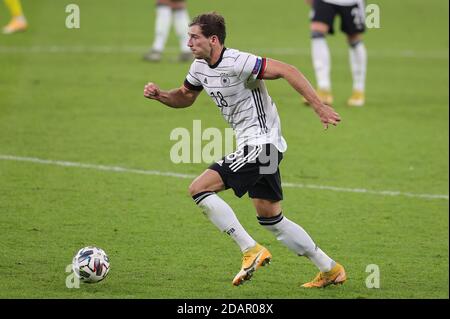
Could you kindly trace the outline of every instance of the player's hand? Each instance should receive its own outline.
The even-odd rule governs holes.
[[[305,3],[308,5],[312,6],[313,2],[313,0],[305,0]]]
[[[324,126],[325,130],[328,129],[328,125],[330,124],[336,126],[341,120],[340,115],[330,106],[325,104],[321,104],[323,105],[315,110]]]
[[[149,82],[151,83],[146,84],[144,88],[144,95],[146,98],[153,99],[158,99],[158,98],[160,94],[160,89],[156,84]]]

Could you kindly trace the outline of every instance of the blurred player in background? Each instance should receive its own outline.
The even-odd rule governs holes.
[[[336,15],[339,15],[341,19],[341,31],[347,35],[347,39],[349,46],[349,51],[350,63],[353,81],[353,93],[346,103],[350,106],[363,106],[365,101],[365,82],[367,58],[366,49],[362,40],[362,34],[365,30],[365,8],[363,0],[305,0],[312,6],[311,19],[312,57],[317,83],[317,93],[323,102],[331,105],[333,102],[333,97],[331,92],[330,71],[331,67],[330,54],[325,35],[334,33],[333,23]]]
[[[282,213],[281,202],[283,198],[279,165],[287,146],[281,132],[280,121],[276,107],[268,93],[264,80],[272,80],[283,78],[300,94],[307,99],[325,127],[336,125],[340,120],[339,115],[329,106],[323,104],[305,77],[294,67],[279,61],[224,47],[226,31],[224,18],[216,13],[208,13],[196,17],[190,25],[188,44],[196,59],[192,64],[183,85],[169,91],[162,91],[155,83],[148,83],[144,89],[144,96],[174,108],[183,108],[191,106],[203,89],[210,96],[220,112],[235,132],[239,149],[213,164],[192,182],[189,191],[195,202],[214,225],[233,239],[243,253],[242,267],[232,281],[233,285],[237,286],[250,279],[256,270],[270,261],[272,256],[268,249],[257,243],[246,231],[240,223],[232,209],[217,193],[232,188],[236,196],[241,197],[247,193],[251,199],[256,210],[258,222],[297,255],[309,258],[318,268],[320,272],[312,281],[304,284],[306,288],[324,287],[331,284],[341,284],[347,279],[344,267],[332,259],[321,250],[301,226],[290,220]]]
[[[187,46],[188,36],[188,25],[190,21],[185,0],[157,0],[156,3],[157,8],[156,11],[155,32],[155,36],[152,48],[148,53],[144,55],[144,59],[153,62],[157,62],[161,60],[165,45],[171,29],[172,21],[174,25],[176,33],[179,39],[179,43],[181,52],[179,56],[179,61],[192,61],[193,57],[192,54]]]
[[[23,13],[22,8],[20,1],[21,0],[4,0],[5,4],[9,10],[11,15],[11,19],[8,25],[6,25],[3,29],[3,33],[6,34],[10,34],[21,31],[25,31],[27,28],[27,22]]]

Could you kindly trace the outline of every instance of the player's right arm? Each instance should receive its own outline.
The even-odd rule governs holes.
[[[173,89],[169,91],[164,91],[159,88],[156,84],[152,83],[147,83],[144,88],[144,97],[151,99],[156,100],[170,107],[175,108],[183,108],[191,106],[195,101],[201,91],[197,91],[188,89],[184,85],[179,88]]]
[[[307,100],[319,117],[326,130],[329,124],[336,126],[341,120],[339,115],[332,107],[321,102],[315,91],[308,80],[306,78],[296,67],[273,59],[267,59],[267,63],[265,65],[265,69],[262,69],[260,77],[264,79],[271,80],[283,78],[299,93]]]

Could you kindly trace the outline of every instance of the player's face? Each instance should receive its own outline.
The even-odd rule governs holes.
[[[211,51],[212,51],[210,42],[210,38],[205,37],[201,32],[199,25],[194,25],[189,28],[188,36],[189,35],[188,47],[190,48],[193,54],[196,59],[204,59],[208,60],[211,56]]]

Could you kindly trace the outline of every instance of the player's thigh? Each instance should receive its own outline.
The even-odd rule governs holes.
[[[218,192],[224,189],[224,184],[221,177],[218,172],[210,169],[206,169],[203,173],[196,178],[194,180],[189,187],[189,192],[192,196],[201,192],[208,191]]]
[[[276,172],[271,174],[263,174],[257,182],[249,188],[248,193],[252,201],[257,213],[261,217],[273,217],[278,215],[281,211],[281,202],[283,198],[283,194],[280,170],[279,170],[278,165]],[[278,152],[278,164],[282,159],[282,153]]]
[[[310,29],[311,31],[318,32],[325,34],[327,34],[328,33],[330,28],[329,27],[328,25],[322,22],[311,22]]]
[[[252,201],[255,208],[258,216],[261,217],[273,217],[279,215],[282,210],[281,205],[281,201],[270,200],[257,198],[252,198]]]
[[[314,0],[312,8],[310,15],[311,22],[310,27],[311,31],[319,32],[324,33],[333,33],[333,27],[334,19],[337,13],[335,5],[330,4],[325,2],[321,0]]]

